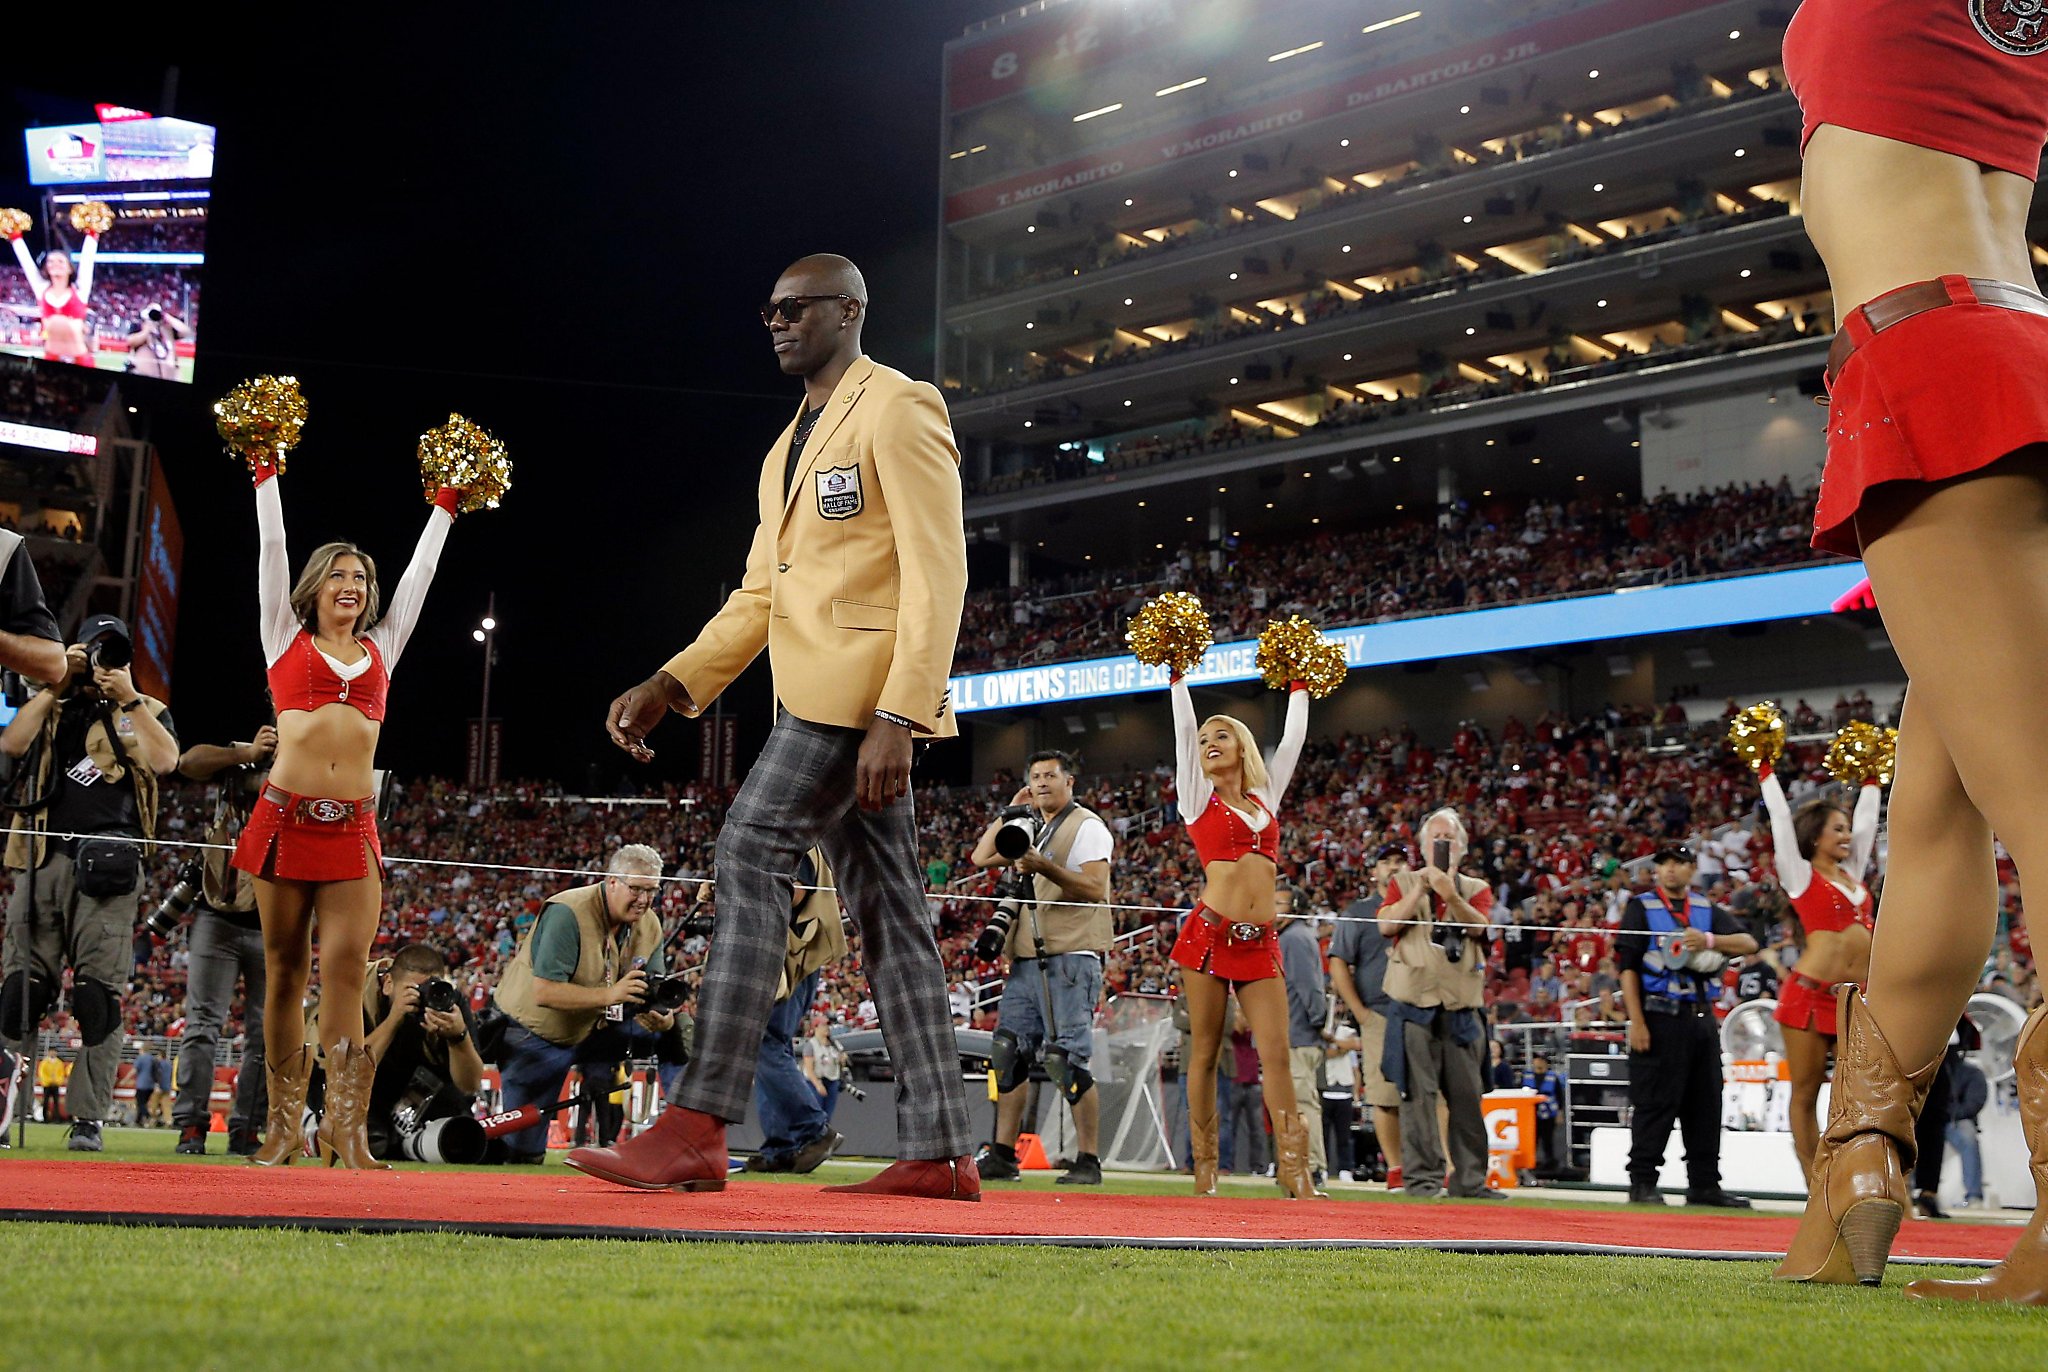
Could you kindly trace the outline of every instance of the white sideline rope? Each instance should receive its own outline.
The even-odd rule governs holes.
[[[385,855],[385,864],[454,868],[527,874],[581,877],[605,876],[586,867],[543,866]],[[141,839],[126,835],[48,830],[35,832],[45,839],[92,840],[233,853],[235,845],[174,838]],[[1357,917],[1338,914],[1306,914],[1293,917],[1310,923],[1387,923],[1490,932],[1508,926],[1480,923],[1411,919],[1381,921],[1378,917]],[[1188,908],[1132,904],[1104,903],[1110,911],[1187,916]],[[995,904],[1010,898],[1004,896],[925,892],[925,900],[962,901]],[[715,887],[716,877],[679,873],[654,877],[660,882],[688,882]],[[793,889],[837,893],[837,887],[795,885]]]

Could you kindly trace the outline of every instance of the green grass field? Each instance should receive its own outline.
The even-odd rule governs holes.
[[[2048,1360],[2048,1312],[1908,1303],[1898,1292],[1907,1280],[1943,1270],[1894,1265],[1883,1290],[1789,1287],[1767,1282],[1764,1264],[1609,1258],[1534,1258],[1370,1251],[1210,1253],[1036,1248],[510,1240],[463,1236],[131,1229],[41,1223],[0,1225],[0,1309],[44,1313],[0,1326],[0,1368],[523,1368],[568,1365],[878,1369],[1285,1367],[1310,1359],[1339,1367],[1381,1358],[1398,1368],[1775,1368],[1784,1339],[1796,1330],[1801,1365],[1848,1369],[2039,1368]],[[169,1161],[171,1131],[109,1130],[103,1161]],[[27,1153],[0,1153],[0,1195],[9,1157],[66,1157],[60,1126],[33,1126]],[[1183,1189],[1185,1179],[1113,1176],[1105,1190],[1143,1194]],[[1359,1187],[1338,1194],[1357,1203],[1413,1204]],[[832,1162],[841,1179],[873,1164]]]
[[[146,1230],[27,1223],[0,1228],[0,1307],[19,1313],[0,1334],[0,1366],[28,1369],[185,1368],[515,1369],[559,1367],[1033,1369],[1361,1366],[1431,1369],[1632,1367],[1749,1369],[1781,1366],[1788,1336],[1802,1352],[1788,1365],[1830,1369],[2041,1368],[2048,1332],[2042,1311],[1909,1304],[1896,1289],[1916,1272],[1894,1268],[1883,1291],[1775,1286],[1759,1264],[1629,1259],[1472,1257],[1423,1252],[1172,1253],[1151,1251],[503,1240],[444,1235],[375,1236]]]

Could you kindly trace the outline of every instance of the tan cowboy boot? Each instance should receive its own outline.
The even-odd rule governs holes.
[[[282,1063],[265,1063],[268,1098],[268,1111],[263,1143],[251,1157],[253,1164],[264,1166],[286,1165],[303,1152],[302,1125],[312,1063],[312,1048],[304,1045]]]
[[[1922,1279],[1908,1284],[1904,1292],[1909,1298],[2007,1302],[2035,1306],[2048,1305],[2048,1028],[2048,1006],[2036,1008],[2028,1019],[2015,1046],[2015,1070],[2023,1130],[2029,1148],[2036,1203],[2031,1220],[2007,1257],[1983,1277],[1967,1280]]]
[[[1294,1199],[1327,1198],[1327,1193],[1316,1191],[1313,1182],[1310,1160],[1310,1146],[1305,1119],[1299,1111],[1275,1114],[1276,1178],[1280,1189]]]
[[[1896,1231],[1911,1208],[1908,1181],[1916,1155],[1914,1125],[1941,1062],[1941,1056],[1910,1075],[1902,1069],[1857,987],[1849,982],[1838,988],[1839,1033],[1828,1123],[1815,1154],[1807,1207],[1787,1255],[1773,1274],[1775,1280],[1879,1286]]]
[[[328,1053],[325,1108],[315,1140],[321,1157],[327,1164],[367,1170],[390,1170],[390,1164],[377,1160],[370,1151],[365,1127],[375,1070],[374,1058],[366,1047],[343,1040]]]
[[[1206,1116],[1198,1115],[1191,1103],[1189,1117],[1190,1147],[1194,1176],[1194,1191],[1196,1195],[1214,1197],[1217,1193],[1217,1173],[1219,1152],[1218,1116],[1213,1104]]]

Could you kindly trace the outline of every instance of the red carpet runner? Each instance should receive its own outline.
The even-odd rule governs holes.
[[[1062,1195],[992,1189],[980,1205],[825,1195],[809,1184],[734,1181],[724,1193],[696,1195],[624,1191],[552,1166],[543,1173],[349,1173],[296,1165],[283,1169],[11,1159],[0,1162],[0,1217],[241,1227],[305,1226],[381,1230],[453,1229],[514,1236],[1050,1243],[1213,1247],[1278,1244],[1422,1246],[1470,1251],[1626,1252],[1747,1258],[1782,1252],[1795,1227],[1794,1218],[1672,1208],[1667,1215],[1603,1205],[1563,1209],[1498,1202],[1298,1204],[1278,1199],[1199,1199],[1189,1196]],[[2002,1256],[2018,1233],[2011,1227],[1908,1221],[1895,1247],[1895,1259],[1990,1261]]]

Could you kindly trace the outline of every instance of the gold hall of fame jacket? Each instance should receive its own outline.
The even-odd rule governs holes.
[[[960,464],[944,401],[936,388],[862,356],[847,370],[817,420],[786,493],[783,484],[796,418],[783,430],[763,460],[758,489],[759,520],[742,583],[692,644],[663,667],[688,690],[691,715],[699,714],[767,647],[777,701],[795,717],[817,724],[866,730],[879,710],[910,720],[917,734],[944,738],[958,734],[949,697],[949,675],[962,613],[967,577]]]

